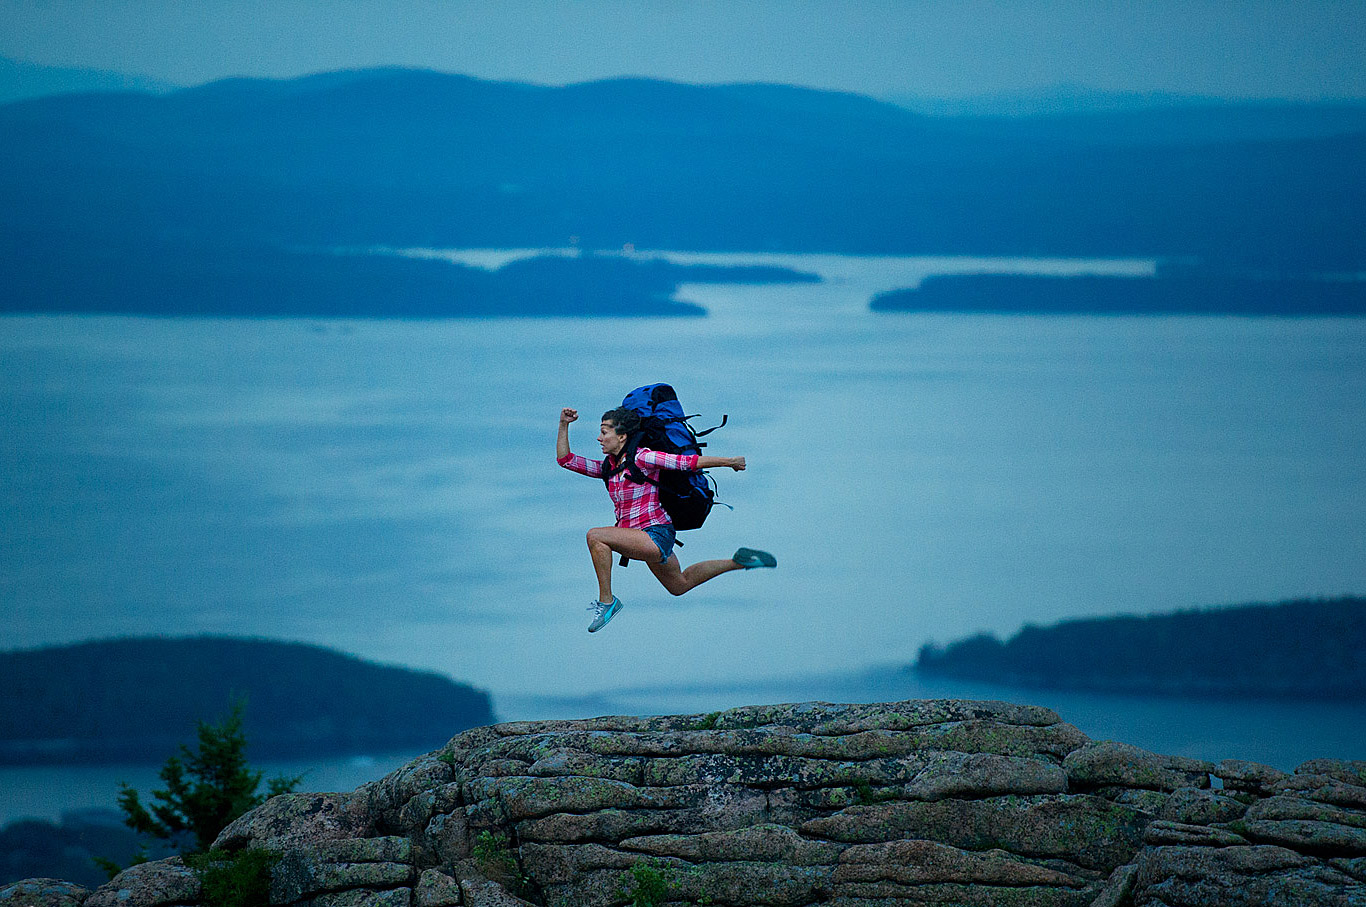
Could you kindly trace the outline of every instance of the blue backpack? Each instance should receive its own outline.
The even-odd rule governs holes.
[[[728,417],[724,414],[720,424],[699,432],[693,430],[688,420],[696,417],[685,415],[672,386],[665,384],[655,384],[635,389],[626,396],[622,405],[642,417],[641,431],[631,434],[621,461],[632,481],[657,485],[661,504],[670,517],[676,530],[683,531],[702,527],[715,501],[715,487],[708,473],[662,470],[658,482],[648,479],[635,463],[635,454],[640,447],[674,454],[699,454],[706,444],[696,440],[725,425]]]

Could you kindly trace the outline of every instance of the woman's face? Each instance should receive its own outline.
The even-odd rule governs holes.
[[[610,422],[603,421],[601,425],[598,440],[604,455],[614,456],[619,455],[626,445],[627,436],[616,432],[614,425]]]

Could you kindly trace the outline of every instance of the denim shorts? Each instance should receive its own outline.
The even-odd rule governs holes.
[[[667,563],[672,553],[676,537],[674,526],[670,523],[647,526],[644,530],[656,544],[662,555],[660,563]]]

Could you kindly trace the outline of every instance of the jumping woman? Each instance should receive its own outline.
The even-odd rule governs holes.
[[[776,559],[767,552],[740,547],[731,559],[702,561],[683,569],[673,550],[676,535],[671,519],[661,505],[656,484],[634,482],[622,458],[631,434],[640,429],[640,416],[628,409],[618,408],[603,414],[598,441],[605,459],[592,461],[570,452],[568,425],[578,419],[577,409],[563,408],[560,418],[557,445],[557,462],[566,469],[599,479],[607,475],[607,489],[615,507],[616,526],[589,529],[587,542],[599,587],[598,599],[588,606],[595,613],[588,632],[600,631],[622,608],[622,602],[611,592],[611,572],[614,552],[627,558],[646,562],[654,575],[670,594],[678,596],[719,575],[733,570],[776,567]],[[634,459],[638,469],[654,483],[663,469],[693,471],[711,468],[730,468],[740,472],[746,468],[745,458],[673,454],[639,448]]]

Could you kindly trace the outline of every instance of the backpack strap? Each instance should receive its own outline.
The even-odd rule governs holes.
[[[660,483],[647,477],[639,467],[636,461],[642,433],[635,433],[628,441],[627,446],[623,453],[624,466],[630,479],[637,484],[649,484],[658,487]]]
[[[695,432],[693,436],[700,438],[726,425],[728,418],[728,414],[723,414],[722,422],[717,425],[700,432]],[[689,418],[694,418],[690,416]]]
[[[610,478],[620,472],[625,470],[631,480],[637,484],[649,484],[657,487],[660,483],[651,479],[642,472],[636,462],[636,457],[643,432],[636,432],[630,436],[620,458],[614,464],[609,457],[602,476],[605,484],[609,484]]]

